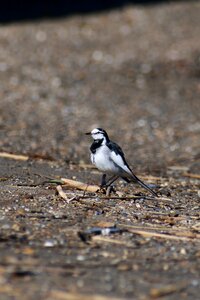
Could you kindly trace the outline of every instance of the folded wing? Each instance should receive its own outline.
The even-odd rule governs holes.
[[[127,163],[125,159],[124,154],[120,146],[113,142],[109,142],[107,146],[108,146],[111,151],[110,158],[116,166],[118,166],[122,171],[123,172],[127,173],[127,175],[132,175],[132,172]]]

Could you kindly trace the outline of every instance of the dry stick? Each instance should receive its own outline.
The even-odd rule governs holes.
[[[143,198],[144,200],[153,201],[159,201],[168,202],[172,202],[173,200],[168,198],[162,197],[156,197],[152,198],[147,196],[141,196],[143,195],[138,196],[134,195],[132,195],[128,197],[127,196],[121,197],[112,196],[112,197],[105,196],[101,196],[100,199],[111,200],[130,200],[128,201],[135,199],[139,199]],[[95,196],[84,196],[79,198],[86,199],[92,199],[97,197]]]
[[[61,181],[65,184],[64,185],[82,190],[90,192],[97,192],[100,188],[99,186],[95,185],[88,185],[82,182],[73,180],[72,179],[62,178],[61,177]]]
[[[196,235],[191,237],[179,236],[165,234],[153,232],[151,232],[143,230],[139,230],[129,229],[129,233],[130,232],[141,235],[144,237],[156,237],[161,238],[174,240],[191,241],[191,240],[200,242],[200,235],[198,236]]]
[[[200,174],[189,173],[185,172],[184,174],[183,172],[183,176],[190,177],[191,178],[200,179]]]
[[[179,292],[184,289],[188,286],[188,282],[185,281],[174,284],[170,284],[163,286],[162,286],[158,288],[151,288],[150,292],[150,296],[154,298],[158,298],[177,292]]]
[[[160,220],[164,219],[168,217],[175,220],[182,220],[190,218],[190,219],[194,220],[198,220],[199,218],[199,216],[193,216],[189,215],[191,216],[182,215],[175,217],[177,216],[172,215],[171,216],[169,212],[165,212],[153,211],[149,210],[144,213],[146,214],[144,215],[153,217],[158,216],[160,216]],[[153,216],[154,215],[156,216]]]
[[[129,231],[129,228],[135,230],[135,229],[138,230],[138,229],[141,230],[150,230],[154,231],[153,230],[173,232],[173,231],[182,232],[183,230],[187,230],[189,228],[185,227],[181,227],[169,228],[165,226],[142,226],[132,225],[128,225],[120,223],[117,223],[117,225],[119,228],[128,229]]]
[[[147,196],[141,196],[143,195],[138,196],[134,195],[132,195],[128,197],[118,197],[114,196],[112,197],[104,196],[100,197],[100,199],[111,200],[130,200],[128,201],[133,200],[140,199],[142,198],[144,200],[153,201],[157,201],[170,202],[174,201],[172,199],[161,197],[162,198],[156,197],[152,198]],[[97,198],[95,197],[91,197],[87,196],[87,198],[85,195],[85,199],[90,198]]]
[[[154,233],[151,231],[154,231],[156,233],[155,231],[165,231],[165,233],[157,233],[160,234],[166,234],[167,231],[170,235],[171,236],[183,237],[200,239],[200,234],[194,233],[194,232],[189,230],[185,227],[167,228],[163,226],[151,226],[147,227],[141,226],[135,226],[119,224],[117,225],[121,228],[130,229],[130,233],[131,232],[135,230],[137,231],[138,230],[143,232],[147,232],[151,234]],[[168,234],[167,235],[168,237]]]
[[[30,158],[29,157],[24,155],[20,155],[12,154],[4,152],[0,152],[0,157],[12,159],[26,161]]]
[[[192,229],[200,231],[200,222],[197,223],[192,226]]]
[[[109,297],[98,294],[92,294],[94,295],[89,294],[85,294],[69,292],[66,292],[58,290],[53,290],[49,293],[48,298],[50,300],[86,300],[120,300],[120,299],[122,300],[122,298],[118,298],[114,297],[114,298],[109,296]]]
[[[56,188],[57,191],[60,197],[67,201],[67,203],[68,203],[76,198],[76,196],[72,197],[73,198],[68,198],[65,192],[63,191],[61,186],[59,184]]]
[[[153,200],[154,201],[155,200],[160,201],[173,202],[173,199],[171,199],[167,197],[153,197],[145,196],[146,200]]]

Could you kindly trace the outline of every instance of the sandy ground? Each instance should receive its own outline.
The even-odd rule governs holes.
[[[1,299],[50,299],[54,300],[71,299],[105,300],[110,299],[199,299],[200,287],[199,267],[200,263],[200,194],[199,190],[200,168],[200,104],[200,3],[196,1],[176,1],[154,5],[130,5],[105,11],[70,15],[62,18],[10,23],[0,25],[0,175],[1,193],[0,220],[0,287]],[[62,187],[68,198],[76,197],[69,203],[56,193],[56,185],[49,180],[64,177],[82,181],[87,184],[99,184],[101,174],[90,165],[89,154],[90,139],[83,134],[97,126],[106,129],[112,139],[121,145],[134,172],[160,194],[160,200],[151,198],[148,193],[137,185],[126,185],[119,181],[115,187],[117,193],[108,198],[103,193],[90,193],[67,187]],[[96,235],[96,229],[112,227],[118,232],[107,235]],[[4,158],[2,152],[28,156],[28,160]]]

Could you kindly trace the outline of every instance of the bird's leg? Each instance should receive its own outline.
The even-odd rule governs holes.
[[[103,174],[102,177],[101,182],[101,186],[99,187],[104,188],[105,186],[106,190],[106,195],[109,195],[111,191],[114,191],[113,187],[111,186],[113,182],[117,180],[120,177],[117,175],[113,175],[106,183],[106,174]]]
[[[120,177],[127,183],[130,183],[131,182],[127,177],[123,176],[124,177]]]
[[[109,196],[111,192],[115,192],[114,187],[113,189],[112,183],[113,183],[120,177],[117,175],[115,175],[111,177],[108,181],[106,185],[106,196]]]
[[[102,177],[100,186],[101,188],[106,186],[106,174],[103,174]]]
[[[111,184],[112,186],[112,182],[113,183],[120,177],[118,175],[114,175],[107,181],[106,185],[108,188]]]

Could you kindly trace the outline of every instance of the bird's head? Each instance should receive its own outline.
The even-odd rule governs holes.
[[[107,141],[108,143],[109,139],[108,135],[106,131],[100,128],[96,128],[94,129],[90,132],[86,133],[86,135],[91,135],[94,140],[105,140],[106,143]]]

